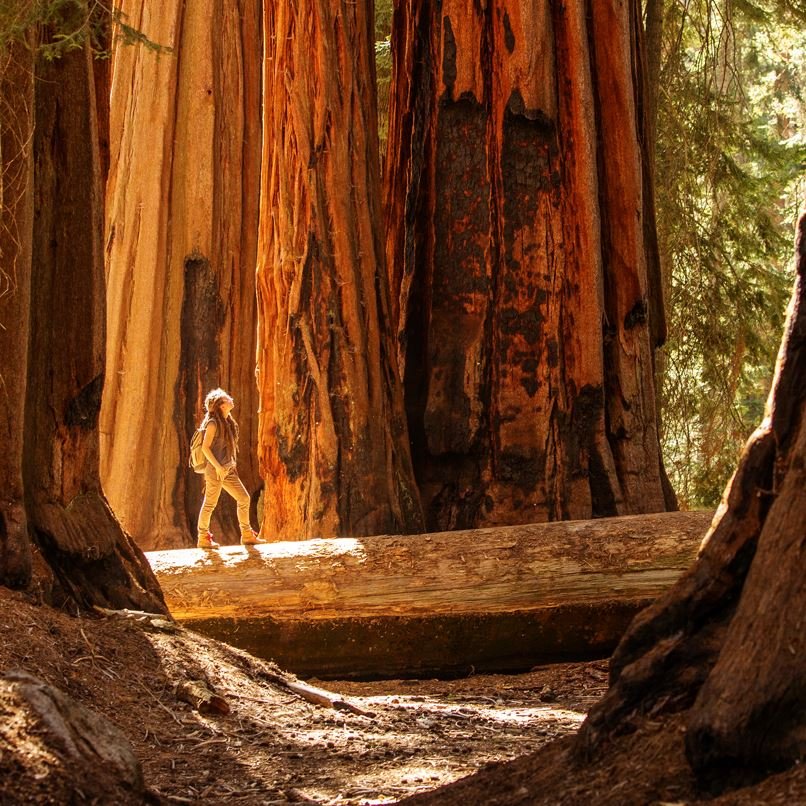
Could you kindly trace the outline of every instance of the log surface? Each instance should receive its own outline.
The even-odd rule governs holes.
[[[275,662],[299,675],[322,678],[425,676],[446,676],[481,671],[522,671],[538,663],[607,656],[637,612],[672,585],[693,560],[711,519],[711,513],[671,513],[406,536],[385,536],[274,543],[246,549],[237,545],[210,552],[193,549],[149,553],[149,558],[175,619]]]
[[[652,598],[669,587],[696,556],[699,543],[712,518],[709,512],[658,514],[406,536],[325,539],[267,544],[248,549],[235,545],[213,552],[191,549],[147,553],[175,618],[181,621],[212,618],[328,619],[342,617],[408,616],[526,610],[563,605]]]

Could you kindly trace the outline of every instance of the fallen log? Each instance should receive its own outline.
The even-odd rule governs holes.
[[[186,680],[179,683],[174,687],[177,698],[189,704],[200,713],[226,715],[230,713],[230,707],[225,699],[211,690],[205,681],[198,680]]]
[[[299,675],[324,678],[463,674],[473,671],[520,671],[542,662],[607,656],[634,615],[673,583],[694,560],[701,539],[711,521],[711,513],[688,512],[551,523],[418,535],[350,538],[274,543],[252,547],[229,546],[213,552],[191,549],[147,553],[173,617],[184,624],[273,660]]]

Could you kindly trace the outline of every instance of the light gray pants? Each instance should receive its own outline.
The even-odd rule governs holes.
[[[249,516],[250,497],[239,477],[234,463],[227,468],[227,474],[223,480],[219,479],[213,466],[208,463],[204,473],[205,485],[205,494],[198,520],[198,536],[205,536],[208,532],[212,514],[218,502],[222,489],[235,499],[237,507],[237,515],[242,536],[248,536],[252,534]]]

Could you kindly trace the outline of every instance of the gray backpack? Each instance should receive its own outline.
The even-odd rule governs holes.
[[[202,449],[205,431],[202,427],[194,432],[190,445],[189,466],[197,473],[204,473],[208,461]]]

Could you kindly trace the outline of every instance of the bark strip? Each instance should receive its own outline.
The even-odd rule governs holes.
[[[263,533],[290,538],[411,532],[422,528],[420,505],[412,470],[389,312],[390,301],[380,234],[380,200],[374,68],[371,47],[372,15],[369,1],[329,4],[307,1],[296,4],[267,0],[264,5],[266,56],[264,63],[264,143],[258,264],[260,428],[258,450],[262,477],[266,480]]]
[[[25,390],[28,349],[33,211],[33,161],[32,142],[34,123],[33,36],[27,42],[9,46],[5,52],[0,51],[0,234],[0,354],[3,358],[0,368],[0,422],[4,455],[0,467],[0,583],[16,587],[26,585],[31,578],[31,555],[24,499],[23,471]]]
[[[253,375],[256,338],[255,280],[260,152],[260,65],[262,34],[259,0],[204,0],[188,4],[171,0],[159,6],[159,14],[145,0],[124,0],[121,7],[131,24],[174,52],[158,55],[142,47],[115,46],[111,90],[111,168],[107,191],[106,253],[109,295],[107,360],[109,373],[101,411],[102,477],[113,508],[142,548],[179,547],[195,541],[196,521],[203,493],[202,480],[186,467],[190,439],[203,415],[203,397],[212,388],[223,386],[235,397],[240,433],[239,475],[255,498],[260,486],[256,463],[257,393]],[[239,534],[234,504],[224,495],[212,528],[222,539]],[[132,474],[132,466],[151,470]]]

